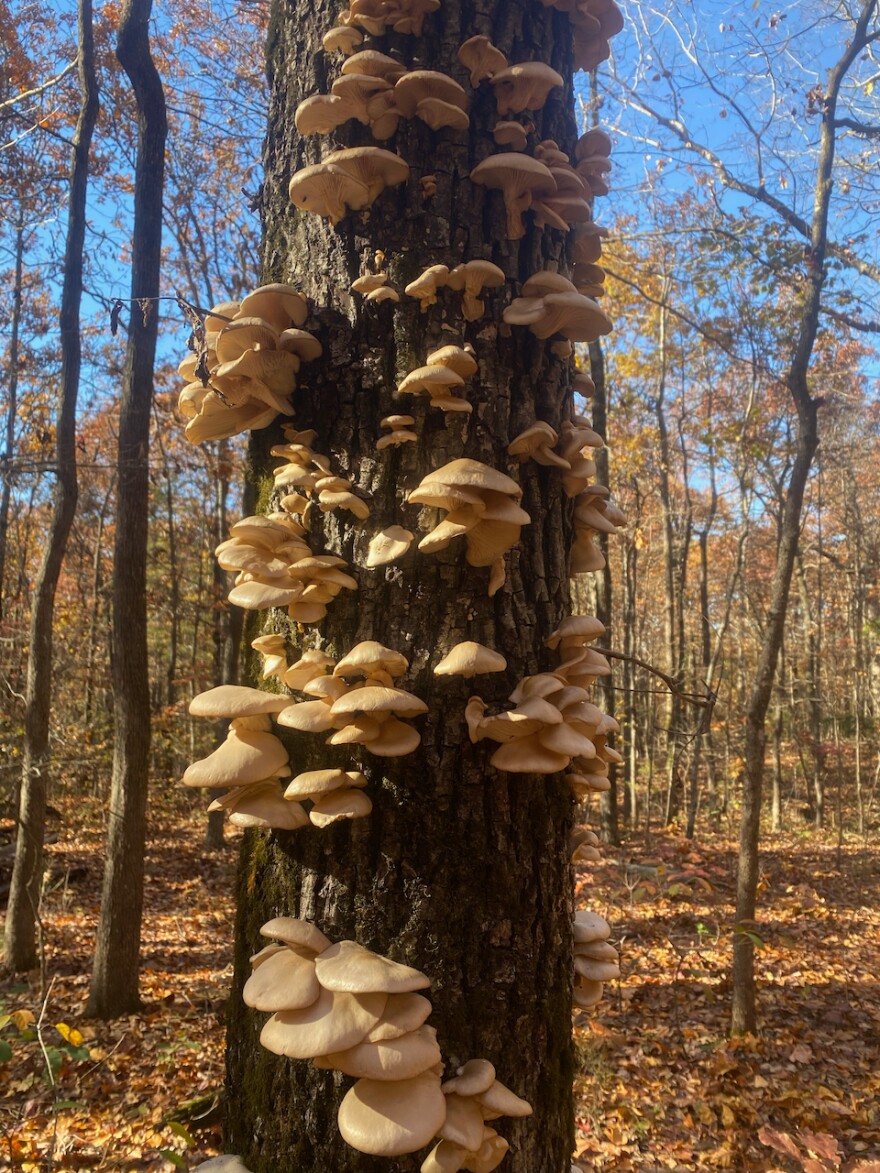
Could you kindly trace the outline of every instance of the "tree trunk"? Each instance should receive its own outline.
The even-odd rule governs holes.
[[[830,70],[823,108],[810,243],[799,326],[786,380],[798,416],[795,455],[788,479],[767,620],[747,712],[744,752],[744,779],[740,831],[734,946],[731,1033],[753,1033],[757,1026],[753,939],[748,930],[755,917],[759,871],[758,852],[766,742],[766,721],[779,654],[783,641],[792,574],[798,549],[803,498],[818,440],[818,409],[821,402],[810,395],[809,373],[818,326],[825,272],[828,218],[833,185],[837,101],[841,85],[850,67],[868,43],[867,29],[877,12],[877,0],[865,0],[852,34],[835,66]]]
[[[404,684],[429,704],[416,752],[397,760],[329,748],[321,737],[292,735],[289,741],[295,772],[336,764],[365,769],[374,806],[370,817],[321,830],[246,835],[239,881],[235,980],[229,1019],[227,1148],[256,1170],[295,1169],[300,1173],[381,1173],[389,1163],[359,1154],[342,1142],[334,1119],[342,1091],[338,1075],[271,1055],[256,1040],[265,1017],[244,1007],[240,993],[263,922],[280,913],[311,919],[334,939],[346,937],[423,969],[432,979],[433,1014],[447,1069],[476,1055],[490,1058],[501,1078],[535,1107],[530,1120],[499,1122],[513,1149],[504,1166],[511,1173],[568,1171],[573,1137],[571,1013],[571,878],[566,849],[572,804],[561,775],[535,778],[490,769],[486,744],[470,745],[462,711],[471,693],[500,701],[522,675],[557,664],[543,642],[568,611],[567,551],[572,511],[553,469],[509,462],[506,444],[539,417],[557,429],[571,414],[570,367],[525,329],[501,327],[501,311],[519,281],[544,268],[569,269],[560,232],[528,229],[521,242],[506,243],[502,198],[468,180],[471,167],[494,150],[495,101],[487,84],[471,94],[469,134],[431,130],[420,120],[404,120],[391,146],[412,168],[406,186],[383,193],[367,214],[349,214],[334,231],[321,219],[291,209],[286,190],[291,173],[326,152],[326,143],[297,137],[292,124],[296,104],[330,86],[320,40],[337,15],[331,0],[276,5],[270,40],[271,117],[266,150],[264,279],[291,282],[309,295],[325,355],[304,369],[296,398],[296,427],[318,429],[314,446],[371,501],[372,517],[355,530],[346,514],[323,514],[313,520],[312,546],[344,555],[358,577],[359,591],[335,599],[319,631],[306,636],[339,655],[361,639],[374,639],[405,653],[412,665]],[[460,538],[439,554],[408,553],[390,572],[361,570],[368,536],[392,522],[419,530],[419,510],[401,502],[427,472],[465,455],[518,477],[531,523],[507,558],[507,582],[493,598],[487,597],[487,571],[466,566]],[[575,138],[568,17],[526,0],[488,0],[479,9],[447,3],[426,18],[423,37],[391,37],[405,62],[427,63],[468,83],[455,57],[458,46],[477,33],[488,34],[511,61],[548,60],[567,80],[533,116],[539,139],[552,137],[571,155]],[[402,288],[427,266],[489,257],[508,274],[506,289],[488,294],[484,319],[467,326],[461,319],[459,296],[445,291],[426,314],[408,297],[397,306],[359,302],[347,290],[379,250],[393,282]],[[441,344],[466,341],[474,345],[481,369],[466,385],[474,414],[442,414],[419,401],[405,409],[418,417],[419,442],[376,453],[380,418],[402,408],[392,396],[397,381]],[[494,646],[508,658],[507,672],[468,683],[434,676],[430,665],[463,638]],[[274,427],[253,437],[251,482],[258,506],[266,508],[271,491],[269,448],[280,436]],[[351,121],[334,136],[340,146],[373,140]],[[423,200],[419,179],[436,175],[437,195]],[[398,1173],[417,1170],[421,1156],[394,1161]],[[303,646],[290,623],[291,644]]]
[[[135,183],[131,297],[132,301],[120,413],[117,464],[118,491],[114,549],[112,655],[115,731],[107,855],[96,949],[87,1014],[108,1019],[139,1007],[138,975],[143,894],[146,801],[149,771],[150,715],[146,621],[146,568],[149,489],[149,447],[154,361],[158,324],[156,302],[147,302],[143,313],[136,299],[159,296],[166,113],[162,84],[150,55],[149,28],[152,0],[126,0],[119,29],[117,55],[132,84],[138,113],[138,140]]]
[[[13,476],[13,464],[15,444],[15,432],[18,406],[17,402],[19,367],[19,337],[21,324],[22,304],[24,242],[24,226],[20,219],[16,226],[14,256],[14,273],[9,345],[9,372],[6,393],[7,399],[4,432],[4,450],[0,470],[2,474],[2,489],[0,493],[0,620],[3,620],[7,596],[5,573]]]
[[[72,146],[69,187],[70,191],[62,293],[59,319],[62,359],[55,446],[57,478],[49,534],[35,585],[30,630],[18,833],[6,924],[4,959],[11,971],[30,969],[37,961],[36,929],[42,884],[45,819],[50,771],[49,728],[51,712],[55,594],[77,504],[76,415],[81,363],[80,315],[90,143],[100,104],[95,69],[91,1],[80,0],[78,8],[78,60],[80,109]]]
[[[597,341],[589,347],[591,372],[595,387],[592,402],[592,425],[598,435],[607,440],[608,409],[605,360],[601,344]],[[613,598],[611,555],[612,540],[608,534],[599,534],[599,545],[605,560],[605,567],[596,577],[596,616],[605,625],[609,639],[612,634]],[[611,846],[620,846],[618,810],[618,771],[616,763],[609,764],[609,790],[600,795],[600,829],[603,840]],[[608,448],[601,448],[595,455],[597,483],[609,487],[609,471]],[[615,697],[612,688],[600,686],[601,706],[608,716],[615,717]],[[616,740],[611,736],[611,745]],[[613,542],[620,540],[615,536]]]

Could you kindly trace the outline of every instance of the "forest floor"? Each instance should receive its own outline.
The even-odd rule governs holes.
[[[672,832],[631,840],[600,864],[579,868],[578,901],[607,915],[621,948],[622,979],[608,985],[597,1015],[578,1015],[577,1162],[588,1173],[698,1173],[719,1168],[744,1173],[880,1172],[880,852],[804,831],[775,837],[763,854],[759,1038],[726,1039],[735,848],[728,835],[714,834],[691,844]],[[57,840],[49,849],[52,879],[43,910],[45,988],[39,978],[0,983],[0,1168],[23,1173],[83,1169],[164,1172],[193,1168],[219,1150],[219,1114],[214,1095],[222,1088],[224,1003],[230,983],[235,846],[216,856],[202,848],[203,816],[169,810],[175,800],[156,794],[148,853],[141,1013],[105,1024],[83,1018],[100,892],[104,837],[98,802],[58,801]]]

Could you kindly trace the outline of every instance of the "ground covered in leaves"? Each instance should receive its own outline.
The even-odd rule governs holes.
[[[608,915],[622,950],[622,980],[609,986],[596,1016],[578,1015],[577,1161],[586,1173],[686,1173],[722,1169],[746,1173],[880,1172],[880,853],[862,843],[843,844],[806,832],[776,837],[764,853],[760,1038],[726,1039],[735,849],[721,833],[691,844],[672,834],[634,840],[579,874],[578,901]],[[204,851],[202,815],[170,816],[179,798],[154,795],[147,877],[142,1013],[104,1025],[83,1018],[100,891],[104,829],[98,811],[79,798],[53,822],[58,841],[49,847],[51,880],[43,914],[45,946],[43,977],[0,983],[0,1168],[28,1173],[56,1169],[159,1171],[188,1170],[218,1151],[224,1008],[231,973],[233,844],[219,856]]]

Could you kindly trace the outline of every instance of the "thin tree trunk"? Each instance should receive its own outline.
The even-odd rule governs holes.
[[[867,44],[867,28],[877,11],[877,0],[867,0],[862,8],[850,40],[830,74],[823,104],[820,144],[815,187],[810,247],[798,334],[785,380],[798,415],[795,455],[788,479],[767,620],[747,712],[744,751],[744,783],[740,831],[734,947],[731,1031],[735,1034],[753,1033],[757,1026],[753,939],[748,930],[755,917],[759,871],[759,843],[766,742],[766,718],[785,627],[791,580],[798,548],[804,494],[818,442],[818,401],[810,394],[809,373],[818,326],[824,280],[828,220],[833,184],[836,109],[840,87],[849,69]]]
[[[95,957],[87,1013],[108,1019],[139,1007],[138,976],[143,895],[147,789],[149,772],[150,720],[146,610],[146,569],[149,486],[149,445],[154,362],[158,325],[156,302],[148,302],[143,313],[134,299],[129,325],[118,438],[118,487],[113,580],[113,671],[115,732],[107,855]],[[135,183],[131,298],[156,298],[159,294],[166,111],[162,84],[150,55],[149,28],[152,0],[128,0],[123,8],[116,53],[132,84],[138,113],[138,140]]]
[[[4,431],[4,450],[0,466],[2,473],[2,490],[0,494],[0,620],[4,619],[7,596],[5,572],[8,543],[10,509],[13,478],[13,464],[15,444],[15,432],[18,406],[17,401],[20,358],[19,353],[19,341],[22,307],[24,239],[24,225],[20,219],[16,226],[14,254],[14,277],[10,328],[6,415]]]
[[[107,512],[115,487],[115,474],[111,480],[99,513],[92,569],[92,584],[89,611],[89,621],[86,651],[86,676],[84,690],[83,713],[83,725],[88,726],[91,720],[93,707],[95,650],[97,641],[100,604],[103,585],[103,538]]]
[[[78,61],[80,109],[73,139],[70,170],[68,218],[59,324],[61,341],[62,365],[56,428],[55,457],[56,481],[52,516],[43,558],[34,588],[27,673],[25,721],[18,832],[6,925],[4,960],[13,972],[31,968],[37,961],[36,931],[42,882],[45,820],[50,772],[49,729],[51,712],[55,594],[77,504],[76,413],[81,363],[80,312],[82,289],[89,157],[92,134],[100,105],[95,70],[91,0],[78,0]]]

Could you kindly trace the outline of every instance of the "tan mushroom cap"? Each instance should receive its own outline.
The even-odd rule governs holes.
[[[573,927],[575,944],[587,944],[597,941],[607,940],[611,934],[611,928],[607,921],[598,914],[588,910],[580,910],[575,913]]]
[[[457,1069],[456,1075],[445,1081],[442,1086],[444,1093],[455,1093],[461,1096],[473,1096],[478,1095],[488,1090],[496,1079],[496,1069],[487,1059],[472,1059]]]
[[[437,363],[432,365],[426,365],[409,372],[399,384],[397,390],[401,394],[415,394],[427,392],[433,397],[447,393],[449,388],[463,386],[465,379],[454,370],[444,365]]]
[[[288,948],[282,947],[280,951],[261,960],[243,987],[242,997],[246,1005],[258,1010],[270,1012],[303,1009],[313,1004],[322,992],[316,975],[314,961]]]
[[[432,130],[438,130],[446,127],[457,130],[467,129],[470,123],[467,113],[454,104],[437,98],[427,97],[418,102],[415,112],[416,116],[426,123]]]
[[[296,328],[287,328],[279,334],[278,345],[279,350],[295,355],[303,361],[308,362],[313,361],[322,355],[323,347],[319,340],[310,332]]]
[[[425,1072],[408,1080],[398,1081],[359,1080],[344,1097],[338,1113],[338,1125],[343,1139],[356,1150],[379,1156],[397,1156],[418,1151],[437,1134],[445,1118],[446,1104],[438,1076],[430,1072]]]
[[[363,35],[357,28],[349,26],[339,26],[331,29],[323,35],[322,42],[324,50],[328,52],[336,51],[348,56],[352,54],[357,46],[363,42]]]
[[[392,562],[401,557],[406,553],[414,539],[413,532],[396,525],[388,527],[374,535],[369,544],[367,556],[365,560],[365,566],[370,569]]]
[[[479,367],[472,348],[453,345],[446,345],[428,354],[426,360],[426,366],[443,366],[465,378],[475,373]]]
[[[350,1076],[380,1080],[406,1080],[427,1071],[441,1061],[441,1052],[436,1040],[436,1031],[432,1026],[423,1025],[415,1030],[394,1039],[362,1042],[344,1051],[339,1051],[317,1058],[315,1066],[322,1068],[336,1069]]]
[[[386,272],[381,272],[373,274],[365,274],[358,278],[352,283],[351,288],[354,291],[363,294],[368,294],[382,287],[386,284],[388,276]]]
[[[394,677],[402,676],[409,668],[409,661],[400,653],[384,646],[374,640],[360,642],[352,647],[348,653],[338,661],[333,670],[334,676],[369,676],[377,672],[384,672]]]
[[[564,86],[563,77],[544,62],[535,61],[511,66],[495,74],[490,81],[495,91],[498,114],[518,113],[528,110],[537,110],[543,108],[551,89]]]
[[[477,1152],[482,1142],[483,1130],[483,1115],[480,1105],[474,1097],[463,1097],[454,1093],[444,1093],[447,1097],[447,1116],[440,1134],[441,1138],[459,1146],[469,1152]]]
[[[489,156],[474,168],[470,174],[471,181],[502,191],[507,212],[507,237],[512,240],[520,239],[526,233],[521,214],[531,206],[533,198],[553,194],[556,190],[556,183],[550,171],[543,163],[524,154],[506,152]]]
[[[234,301],[229,301],[216,304],[204,317],[204,328],[207,333],[217,333],[236,317],[240,309],[240,302]]]
[[[468,1156],[461,1167],[470,1173],[492,1173],[500,1164],[510,1147],[508,1141],[490,1129],[485,1129],[484,1134],[484,1139],[477,1153]]]
[[[349,208],[359,210],[369,205],[370,199],[368,186],[347,171],[325,161],[304,168],[294,174],[289,183],[289,196],[292,203],[301,210],[308,211],[328,219],[333,227],[346,216]]]
[[[407,72],[407,67],[388,55],[372,49],[367,49],[354,53],[342,64],[341,71],[343,75],[353,74],[368,75],[384,79],[394,83]]]
[[[193,698],[188,707],[189,713],[194,716],[235,718],[279,712],[290,703],[290,698],[269,693],[245,686],[231,685],[221,685],[200,694]],[[283,651],[283,637],[266,637],[280,640]]]
[[[280,332],[291,326],[301,327],[308,316],[308,305],[305,295],[293,287],[278,283],[261,286],[245,296],[240,305],[240,316],[260,318]]]
[[[200,788],[210,787],[221,788],[244,785],[264,781],[276,775],[278,771],[288,764],[288,752],[278,738],[267,732],[232,729],[222,744],[211,755],[189,766],[182,777],[184,785]]]
[[[493,132],[493,137],[498,145],[511,147],[516,151],[522,151],[526,149],[528,142],[528,133],[526,127],[517,121],[505,120],[497,123]]]
[[[596,1005],[602,998],[604,986],[602,982],[588,980],[581,978],[573,985],[573,1001],[579,1009],[589,1009]]]
[[[435,675],[448,676],[459,676],[470,678],[478,674],[484,674],[502,671],[508,666],[504,656],[477,642],[465,641],[454,646],[438,663],[433,670]]]
[[[208,811],[223,810],[227,812],[232,825],[244,828],[254,827],[293,831],[308,825],[309,819],[303,807],[298,803],[286,802],[279,784],[272,779],[270,781],[237,787],[209,805]]]
[[[341,168],[367,187],[369,195],[368,203],[372,203],[385,188],[405,182],[409,175],[409,165],[401,158],[392,152],[376,147],[355,147],[336,151],[326,157],[323,163]]]
[[[395,1039],[418,1029],[430,1015],[432,1007],[430,1001],[422,995],[415,992],[390,993],[381,1019],[366,1037],[369,1042],[377,1042]]]
[[[569,640],[580,644],[591,641],[602,636],[607,632],[605,626],[596,616],[580,615],[574,615],[565,618],[545,642],[547,647],[554,650],[562,644],[564,648]]]
[[[372,811],[372,803],[369,797],[360,789],[347,788],[335,790],[318,798],[309,812],[309,820],[318,827],[325,827],[339,821],[365,817]]]
[[[522,488],[508,476],[480,462],[467,458],[459,458],[435,470],[426,476],[418,487],[407,496],[410,503],[430,505],[441,508],[451,508],[444,502],[450,499],[458,503],[467,503],[473,501],[484,507],[484,502],[479,494],[482,490],[506,494],[518,501],[522,495]]]
[[[430,979],[422,972],[375,953],[352,941],[345,940],[332,945],[316,958],[316,970],[318,979],[327,990],[363,993],[370,991],[381,991],[386,994],[411,992],[430,987]]]
[[[447,75],[436,71],[424,70],[416,70],[405,73],[397,82],[394,91],[395,104],[398,110],[410,119],[417,114],[417,106],[426,99],[436,99],[453,106],[464,112],[467,107],[467,94],[461,86]]]
[[[537,422],[518,435],[508,446],[508,454],[517,456],[521,463],[532,457],[539,464],[569,469],[569,462],[552,451],[559,439],[555,430],[543,420]]]
[[[475,89],[483,79],[491,77],[507,67],[508,62],[504,54],[485,36],[478,35],[472,37],[463,43],[457,53],[457,60],[470,71],[470,82]]]
[[[295,918],[282,916],[271,919],[260,928],[260,934],[283,942],[288,946],[304,948],[317,955],[331,946],[332,942],[314,925],[307,921]]]
[[[448,266],[441,264],[437,264],[428,267],[413,281],[406,286],[404,292],[409,296],[420,300],[420,310],[425,313],[430,306],[436,304],[437,298],[437,289],[446,285],[449,272]]]
[[[325,769],[303,772],[298,774],[290,781],[285,792],[285,799],[307,799],[313,796],[319,796],[341,788],[348,788],[352,786],[352,775],[340,769]]]
[[[468,1150],[447,1140],[441,1140],[431,1151],[420,1166],[420,1173],[458,1173],[468,1155]]]
[[[360,1042],[379,1020],[388,997],[382,992],[355,993],[334,991],[322,988],[316,1001],[304,1009],[277,1012],[265,1023],[260,1036],[260,1043],[273,1053],[296,1059],[308,1059],[337,1050],[344,1050]]]

